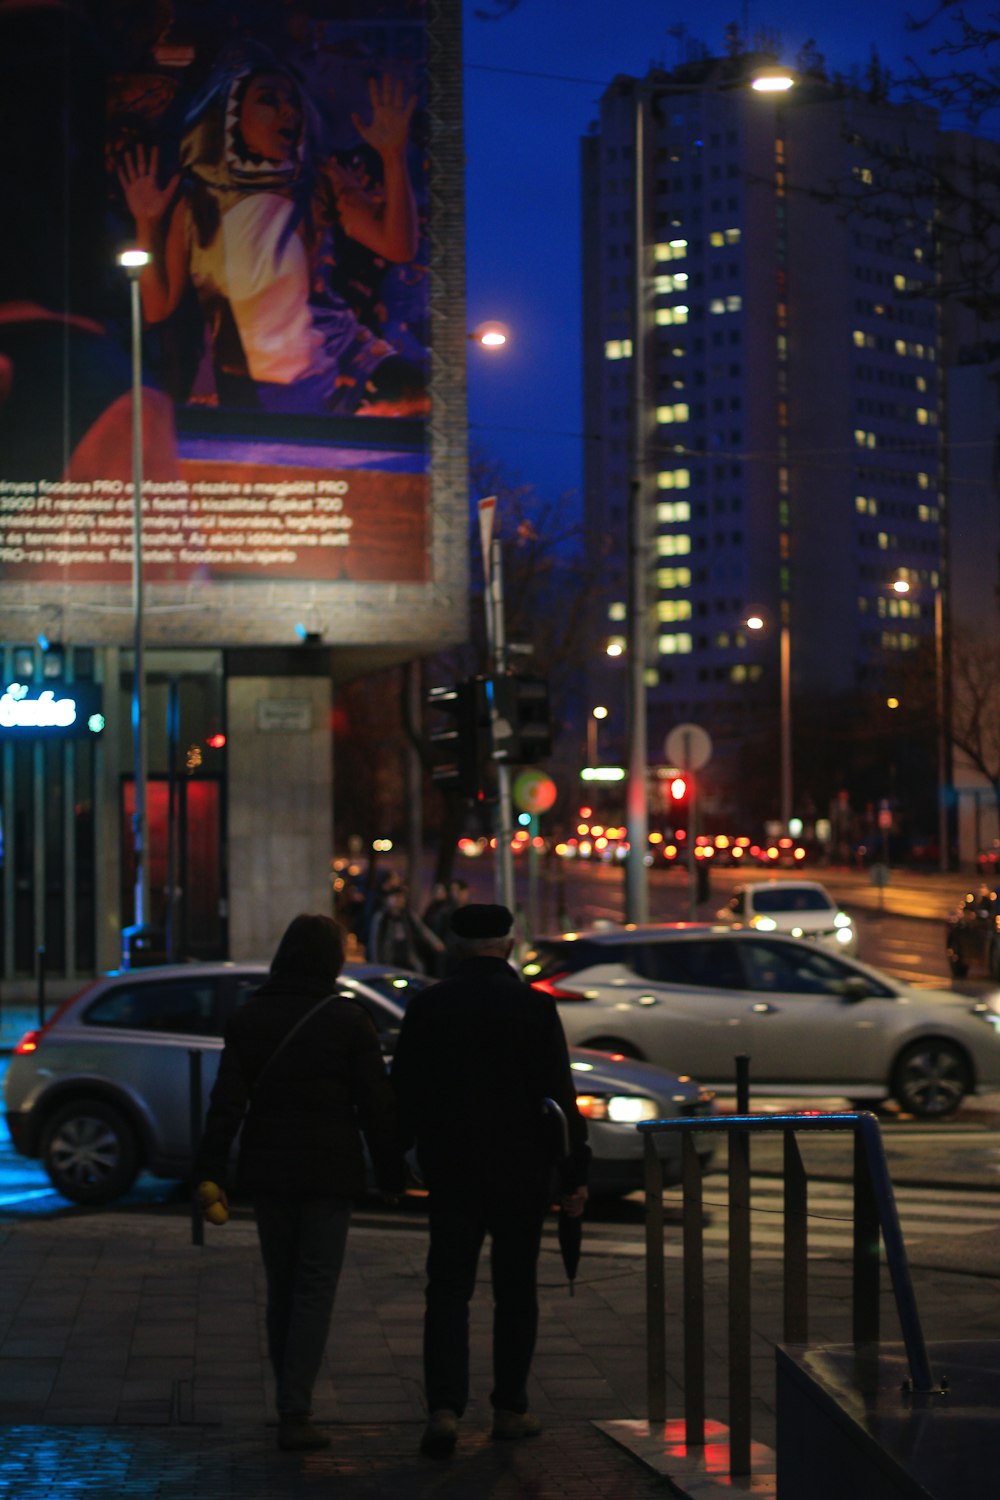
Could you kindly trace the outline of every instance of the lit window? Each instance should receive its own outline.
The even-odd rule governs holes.
[[[895,351],[898,355],[905,356],[907,352],[907,346],[905,341],[901,339],[894,340],[894,347]]]
[[[654,248],[654,259],[659,262],[675,260],[685,258],[687,251],[687,240],[680,239],[664,243],[657,243]]]
[[[657,618],[663,623],[672,623],[690,619],[692,615],[692,608],[691,601],[687,599],[661,600],[657,605]]]
[[[864,347],[865,343],[865,333],[861,330],[855,329],[852,336],[854,344],[859,347]]]
[[[630,339],[610,340],[605,343],[605,357],[610,360],[617,360],[631,357],[632,351],[632,343]]]
[[[887,533],[883,532],[879,532],[877,535],[877,543],[880,550],[887,550],[889,547],[889,537]]]
[[[691,548],[691,536],[683,535],[666,535],[657,537],[656,542],[658,555],[668,557],[689,555]]]
[[[742,664],[738,664],[731,667],[729,675],[730,679],[733,683],[744,683],[747,679],[747,667]]]
[[[689,588],[691,583],[691,572],[689,568],[683,567],[669,567],[658,569],[656,577],[657,587],[662,590],[683,589]]]
[[[710,314],[716,315],[723,314],[726,309],[725,300],[721,298],[715,298],[710,300],[709,307]]]
[[[608,619],[614,621],[622,621],[626,619],[627,615],[626,606],[624,602],[616,601],[609,604],[608,609]]]
[[[731,295],[726,297],[726,307],[727,311],[737,311],[741,310],[742,304],[742,297],[739,295]]]
[[[660,275],[654,278],[654,290],[657,295],[666,295],[678,291],[686,290],[688,279],[688,274],[684,272]]]
[[[663,326],[687,323],[689,310],[686,305],[675,305],[677,306],[657,309],[655,313],[655,323],[659,326]]]
[[[660,471],[657,476],[658,487],[662,489],[687,489],[690,485],[690,472],[687,468],[668,471]]]
[[[917,478],[918,488],[925,489],[929,488],[929,477],[927,473],[918,471]]]
[[[729,632],[717,632],[715,639],[715,644],[718,649],[727,649],[731,643]]]
[[[692,651],[692,638],[690,634],[684,633],[679,634],[661,635],[659,639],[659,650],[661,654],[686,654]]]
[[[925,504],[920,504],[917,508],[918,519],[923,522],[928,522],[932,519],[931,512],[931,508]]]
[[[728,228],[725,232],[725,239],[728,244],[734,244],[739,242],[741,238],[741,230],[738,228]]]
[[[689,521],[691,513],[690,502],[686,501],[663,502],[657,503],[656,512],[657,519],[660,523],[669,524]]]
[[[916,420],[919,425],[927,425],[929,420],[929,412],[926,408],[916,407],[915,412]]]

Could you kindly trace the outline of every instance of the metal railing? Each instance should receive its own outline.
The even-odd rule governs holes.
[[[750,1474],[751,1346],[751,1248],[750,1135],[765,1132],[781,1132],[784,1146],[783,1339],[799,1345],[808,1341],[808,1181],[797,1139],[799,1132],[851,1132],[854,1136],[852,1330],[855,1347],[879,1342],[880,1236],[883,1243],[914,1392],[935,1391],[916,1304],[896,1204],[877,1119],[869,1112],[856,1113],[716,1116],[644,1122],[637,1127],[645,1138],[647,1357],[647,1406],[649,1427],[666,1422],[666,1307],[662,1162],[656,1148],[656,1136],[676,1132],[682,1136],[683,1340],[685,1438],[688,1448],[705,1446],[705,1309],[702,1172],[694,1137],[711,1132],[728,1136],[729,1235],[728,1285],[730,1474]]]

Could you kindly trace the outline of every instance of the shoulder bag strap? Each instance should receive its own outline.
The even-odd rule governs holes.
[[[323,998],[293,1025],[280,1041],[262,1066],[250,1091],[251,1095],[256,1091],[260,1084],[261,1078],[296,1034],[305,1024],[334,998],[333,993]]]

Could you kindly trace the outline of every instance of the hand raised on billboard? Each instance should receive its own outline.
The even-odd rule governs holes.
[[[161,188],[158,183],[158,147],[152,147],[147,160],[145,148],[140,144],[134,153],[125,152],[117,174],[130,212],[138,225],[159,223],[165,215],[176,193],[180,180],[180,174],[176,174]]]
[[[379,80],[369,79],[369,91],[372,108],[372,120],[366,125],[358,114],[352,114],[352,121],[361,138],[383,157],[403,150],[406,144],[411,119],[416,103],[416,95],[406,96],[402,81],[385,75]]]

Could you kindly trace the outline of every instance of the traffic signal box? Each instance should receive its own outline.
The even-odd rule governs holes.
[[[495,763],[534,764],[551,753],[551,734],[548,689],[544,679],[506,675],[495,678],[474,677],[450,686],[431,688],[426,704],[439,716],[439,727],[432,729],[429,736],[432,758],[432,780],[441,787],[454,789],[469,800],[482,802],[493,799],[494,791],[492,770]]]
[[[432,756],[432,779],[437,785],[456,790],[468,800],[485,801],[489,793],[489,772],[492,762],[491,747],[490,708],[487,693],[487,679],[476,677],[448,686],[430,689],[426,704],[439,715],[439,727],[431,730],[429,740]]]
[[[526,676],[504,675],[493,680],[493,687],[497,726],[495,759],[511,764],[533,765],[551,755],[551,725],[548,686],[544,679]]]

